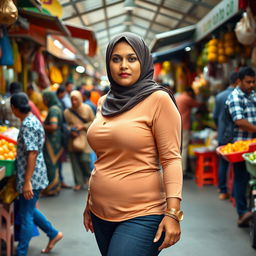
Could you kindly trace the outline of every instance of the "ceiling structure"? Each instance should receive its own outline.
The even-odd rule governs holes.
[[[86,26],[94,31],[98,42],[98,53],[96,57],[89,59],[90,63],[101,71],[104,70],[104,64],[106,46],[112,37],[125,31],[129,31],[138,34],[144,38],[147,45],[150,46],[155,39],[155,35],[161,33],[193,25],[203,18],[206,14],[218,4],[222,0],[59,0],[63,8],[63,15],[62,20],[67,23],[82,26]],[[72,39],[72,41],[80,50],[84,52],[84,41],[77,39]]]

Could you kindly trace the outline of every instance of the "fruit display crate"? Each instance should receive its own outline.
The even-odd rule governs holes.
[[[2,167],[5,167],[5,176],[10,176],[14,174],[15,172],[15,161],[17,160],[0,160],[0,169],[2,165]]]
[[[221,152],[222,147],[225,147],[223,146],[218,146],[216,150],[217,154],[221,155],[223,158],[229,162],[233,163],[245,161],[243,157],[243,154],[248,153],[255,151],[256,151],[256,144],[254,143],[250,145],[248,150],[244,151],[236,152],[225,154]]]
[[[242,155],[243,159],[245,160],[246,166],[247,171],[253,176],[256,177],[256,160],[251,160],[250,157],[251,154],[256,154],[254,153],[246,153]]]
[[[3,139],[16,145],[17,143],[18,142],[2,134],[0,134],[0,139]]]

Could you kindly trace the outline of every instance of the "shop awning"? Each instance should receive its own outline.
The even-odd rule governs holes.
[[[90,41],[89,42],[89,47],[87,55],[92,57],[93,56],[96,54],[97,46],[97,41],[95,37],[95,35],[93,31],[85,27],[81,27],[67,24],[65,22],[65,25],[69,31],[71,35],[71,37],[86,40]]]
[[[193,41],[196,28],[196,25],[192,25],[186,27],[158,34],[155,35],[155,39],[151,45],[150,48],[151,48],[151,52],[154,52],[163,47],[166,46],[183,42],[188,41]]]
[[[186,54],[185,48],[194,45],[194,42],[186,42],[178,46],[165,51],[152,53],[152,56],[155,64],[157,62],[162,62],[166,60],[180,59],[180,58],[184,57],[184,54]]]
[[[64,24],[58,17],[45,14],[33,11],[25,10],[26,9],[22,9],[19,11],[19,15],[27,19],[28,22],[34,25],[47,29],[49,34],[57,34],[65,36],[70,36],[70,33],[66,26]]]

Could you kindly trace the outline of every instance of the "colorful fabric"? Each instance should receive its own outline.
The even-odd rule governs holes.
[[[26,117],[23,121],[21,125],[20,130],[17,141],[17,150],[16,173],[17,176],[16,181],[16,188],[19,193],[22,193],[24,182],[24,176],[26,171],[28,151],[38,151],[37,159],[36,160],[36,164],[31,181],[33,189],[34,190],[44,189],[48,184],[47,172],[45,163],[43,155],[44,135],[44,130],[38,119],[32,114]]]
[[[256,125],[256,98],[255,93],[253,90],[249,96],[244,93],[240,88],[241,87],[236,87],[228,97],[226,103],[228,105],[230,113],[234,122],[237,120],[243,119],[247,120],[250,124]],[[256,133],[251,132],[247,132],[241,129],[237,126],[236,125],[234,132],[234,141],[243,140],[254,138],[256,137]]]

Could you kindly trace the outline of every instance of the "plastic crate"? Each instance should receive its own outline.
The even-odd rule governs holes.
[[[0,168],[1,166],[5,167],[5,176],[10,176],[14,174],[15,170],[15,160],[0,160]]]
[[[249,155],[252,153],[247,153],[243,154],[243,159],[245,160],[247,172],[248,171],[251,175],[256,177],[256,160],[255,162],[249,159]]]

